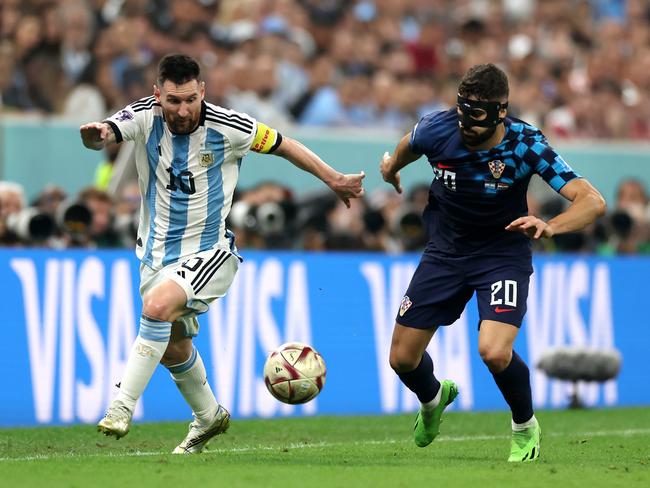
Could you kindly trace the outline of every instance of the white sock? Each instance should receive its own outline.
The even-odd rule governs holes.
[[[194,415],[199,422],[206,423],[212,419],[217,410],[219,405],[208,383],[206,370],[201,357],[196,348],[193,348],[190,358],[181,364],[170,366],[168,368],[173,379],[186,401],[190,406]]]
[[[515,431],[522,431],[528,428],[535,426],[537,423],[537,421],[534,415],[529,419],[529,420],[523,423],[518,424],[513,421],[512,422],[512,430]]]
[[[432,412],[439,404],[441,399],[442,389],[442,385],[441,385],[435,397],[430,401],[425,403],[421,403],[421,410],[424,412]]]
[[[120,384],[119,392],[115,399],[113,404],[126,406],[133,413],[137,401],[143,393],[167,347],[171,331],[171,323],[159,321],[142,316],[140,322],[140,330],[131,350]]]

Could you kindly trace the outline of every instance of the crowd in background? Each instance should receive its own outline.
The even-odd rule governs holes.
[[[350,210],[329,190],[296,197],[288,187],[269,182],[237,192],[227,225],[235,234],[240,249],[269,249],[371,251],[394,253],[422,250],[427,241],[421,215],[428,198],[428,185],[415,186],[403,195],[397,194],[392,188],[373,192],[366,198],[353,201]],[[92,248],[131,247],[135,246],[140,199],[137,183],[125,185],[116,197],[96,187],[89,187],[69,198],[60,187],[52,186],[44,189],[33,202],[26,203],[23,189],[15,183],[0,182],[0,246],[67,248],[83,247]],[[533,243],[539,252],[586,252],[604,255],[650,253],[650,204],[646,190],[640,180],[628,179],[619,184],[615,201],[606,215],[584,231],[560,235]],[[563,199],[556,199],[540,202],[529,195],[529,212],[548,220],[563,210]]]
[[[169,52],[185,52],[202,61],[209,100],[251,115],[278,129],[292,123],[310,126],[345,126],[398,129],[409,129],[424,113],[454,104],[458,79],[470,65],[488,61],[497,63],[508,72],[511,83],[510,113],[540,127],[552,139],[573,137],[650,139],[650,1],[642,0],[132,0],[2,0],[0,8],[0,109],[58,115],[71,119],[96,120],[134,100],[151,94],[157,60]]]
[[[208,101],[246,113],[283,131],[287,126],[346,127],[408,131],[424,113],[454,105],[459,78],[470,65],[490,61],[501,65],[509,75],[511,88],[509,113],[541,128],[552,142],[564,138],[599,138],[650,139],[650,0],[76,0],[1,0],[0,5],[0,112],[28,116],[51,116],[76,122],[100,120],[132,101],[151,94],[158,59],[169,52],[183,52],[200,60]],[[400,251],[420,250],[425,241],[420,217],[428,195],[427,186],[413,188],[405,197],[389,191],[377,191],[347,210],[329,194],[294,195],[290,188],[270,182],[237,193],[229,221],[242,248],[269,248]],[[55,186],[47,187],[33,202],[26,202],[21,186],[0,181],[0,246],[31,245],[54,247],[128,247],[134,244],[139,198],[135,182],[109,195],[105,181],[74,196]],[[545,250],[609,253],[650,252],[650,209],[644,183],[630,179],[620,184],[616,202],[610,202],[610,213],[587,230],[535,244]],[[562,210],[562,199],[539,202],[530,197],[530,212],[547,219]]]

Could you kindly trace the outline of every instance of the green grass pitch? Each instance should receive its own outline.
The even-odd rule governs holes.
[[[537,412],[543,430],[541,456],[537,462],[518,465],[508,464],[510,418],[506,412],[472,413],[450,413],[445,415],[440,437],[425,449],[416,448],[411,437],[414,415],[354,417],[318,417],[263,420],[234,420],[228,433],[212,441],[209,452],[194,456],[174,456],[169,453],[184,436],[187,423],[135,424],[128,436],[118,441],[97,435],[92,425],[63,427],[0,430],[0,487],[173,487],[177,486],[260,487],[465,487],[481,488],[496,487],[650,487],[650,408]]]

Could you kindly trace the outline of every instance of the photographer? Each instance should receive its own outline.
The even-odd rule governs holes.
[[[242,248],[267,249],[284,249],[291,248],[295,245],[296,223],[296,205],[289,189],[279,184],[272,182],[264,182],[236,196],[236,200],[233,204],[228,220],[228,225],[237,236],[237,245]]]
[[[87,234],[89,241],[89,246],[100,248],[112,248],[121,247],[122,243],[120,237],[113,227],[113,201],[109,194],[92,186],[81,191],[79,195],[79,202],[89,210],[91,215],[91,220]]]

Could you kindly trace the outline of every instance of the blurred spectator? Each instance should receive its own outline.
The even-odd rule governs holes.
[[[42,212],[55,218],[58,212],[60,205],[66,200],[67,196],[63,189],[55,185],[47,185],[36,198],[33,204],[36,207]]]
[[[338,93],[336,89],[332,84],[334,80],[334,65],[328,57],[319,57],[310,64],[308,74],[308,86],[301,96],[297,99],[291,107],[291,113],[298,122],[305,125],[334,125],[339,118],[342,110]]]
[[[133,182],[124,186],[121,191],[120,195],[115,207],[114,229],[119,236],[121,245],[130,248],[134,247],[136,243],[139,220],[139,213],[141,200],[139,187],[137,183]]]
[[[104,151],[106,158],[101,162],[100,162],[95,171],[94,185],[97,189],[105,191],[108,189],[113,174],[114,166],[120,148],[119,144],[108,144]]]
[[[25,205],[25,197],[23,187],[16,183],[5,181],[0,181],[0,219],[5,220],[11,214],[17,213],[23,209]]]
[[[92,61],[91,44],[95,37],[95,17],[90,5],[85,0],[70,0],[60,3],[59,12],[62,36],[60,53],[62,67],[68,82],[73,85],[80,80],[84,72],[90,65]]]
[[[95,246],[101,248],[120,247],[122,244],[119,236],[113,227],[113,199],[105,192],[92,187],[82,190],[79,196],[79,203],[83,204],[90,211],[91,217],[91,222],[88,231],[88,237],[91,246]]]
[[[295,237],[298,230],[296,216],[297,208],[289,189],[279,184],[272,182],[264,182],[255,187],[237,194],[228,218],[228,225],[236,235],[238,246],[253,248],[293,248],[295,241]]]
[[[609,217],[610,230],[606,244],[611,247],[614,252],[621,254],[632,254],[640,252],[650,252],[650,208],[648,204],[648,197],[645,189],[640,181],[633,179],[621,181],[618,188],[614,210]]]
[[[275,59],[271,56],[266,54],[262,54],[253,59],[250,71],[249,90],[241,92],[231,97],[232,108],[238,111],[244,112],[273,127],[283,129],[289,125],[290,119],[287,112],[278,100],[274,98],[278,85],[276,72],[277,68]]]
[[[24,191],[21,185],[12,182],[4,181],[0,181],[0,245],[7,246],[16,245],[20,239],[17,235],[16,230],[11,228],[10,218],[20,213],[23,209],[25,205],[25,200]]]

